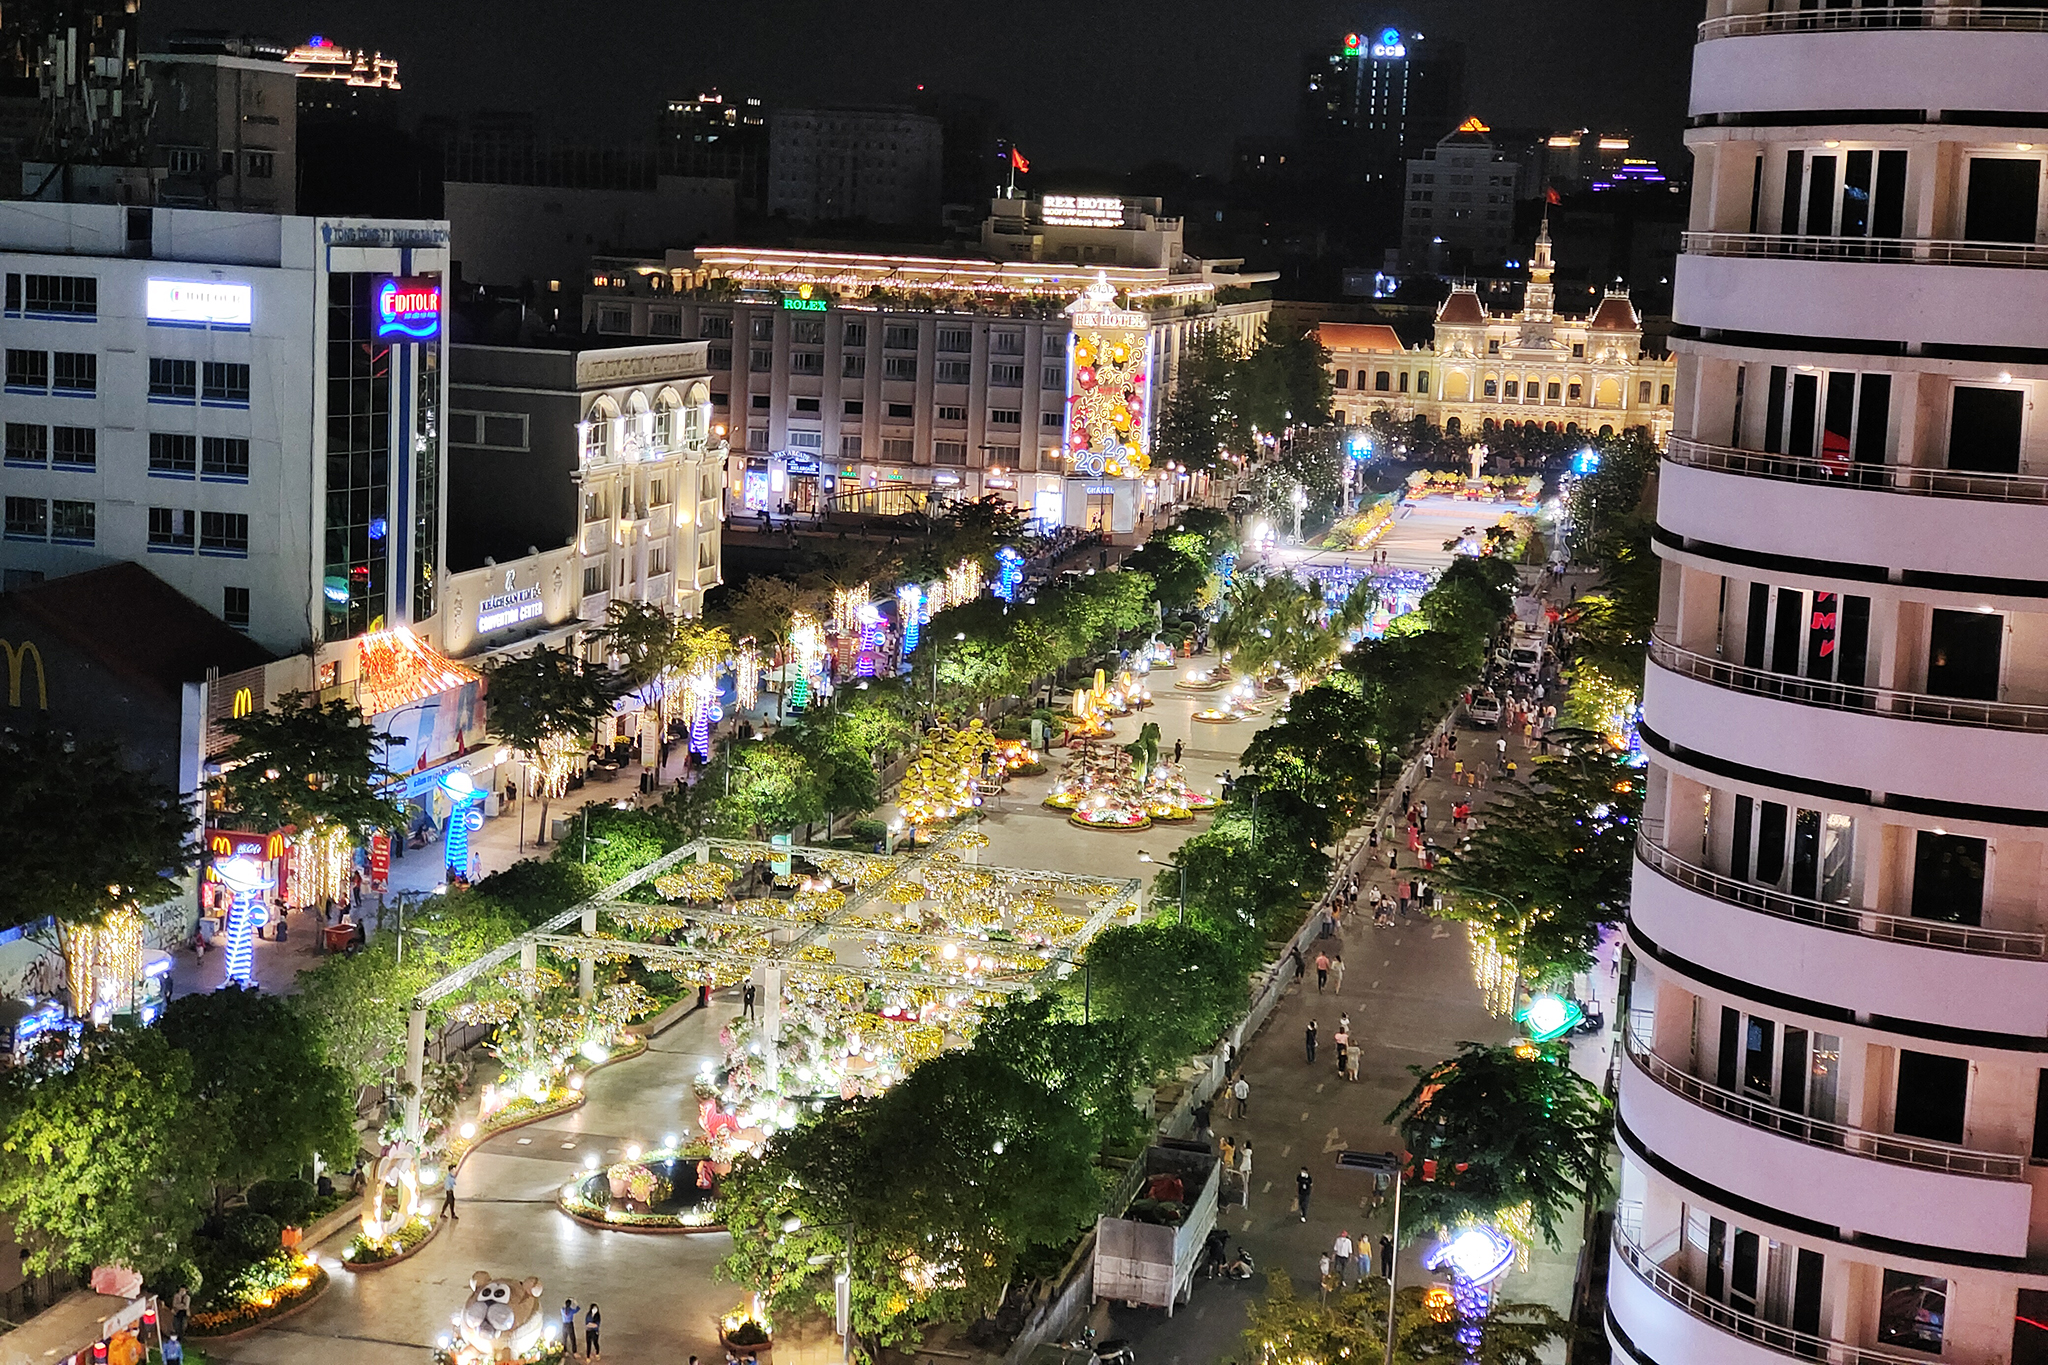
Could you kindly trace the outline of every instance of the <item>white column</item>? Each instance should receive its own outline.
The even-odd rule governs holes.
[[[534,981],[537,970],[537,945],[529,939],[521,941],[520,952],[520,968],[522,975],[521,1029],[524,1046],[530,1057],[536,1046],[537,1022],[534,1007]]]
[[[589,1000],[594,996],[594,961],[587,957],[578,959],[578,994],[580,999]],[[597,927],[597,909],[594,900],[585,903],[582,909],[580,931],[586,937],[595,935]]]
[[[415,1004],[408,1014],[405,1070],[404,1131],[407,1140],[417,1144],[423,1137],[421,1109],[427,1014],[425,1008]]]

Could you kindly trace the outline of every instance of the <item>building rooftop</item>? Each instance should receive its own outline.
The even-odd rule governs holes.
[[[10,605],[109,671],[176,700],[185,684],[202,680],[210,668],[229,674],[274,661],[275,656],[136,563],[122,562],[45,581],[5,594]]]
[[[1643,329],[1641,321],[1626,293],[1608,293],[1602,300],[1589,321],[1590,329],[1597,330],[1639,332]]]
[[[1436,321],[1439,326],[1484,326],[1488,320],[1488,314],[1476,291],[1468,286],[1462,286],[1453,290],[1438,312]]]
[[[1323,322],[1318,325],[1319,340],[1330,351],[1358,351],[1393,354],[1404,353],[1407,349],[1394,327],[1384,324],[1368,324]]]

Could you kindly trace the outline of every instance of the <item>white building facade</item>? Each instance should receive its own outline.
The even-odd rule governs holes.
[[[1694,56],[1692,220],[1676,275],[1678,391],[1655,532],[1664,578],[1643,703],[1649,787],[1628,926],[1630,1004],[1617,1125],[1622,1164],[1606,1322],[1617,1360],[1642,1365],[1773,1365],[1794,1360],[2000,1364],[2048,1360],[2048,1037],[2048,718],[2048,427],[2033,420],[2048,383],[2048,280],[2041,186],[2048,157],[2048,12],[1960,5],[1791,8],[1755,0],[1712,0]]]
[[[0,203],[0,268],[7,284],[0,340],[5,349],[5,524],[0,561],[11,582],[65,574],[112,560],[133,559],[281,656],[436,616],[442,559],[444,486],[441,428],[446,402],[442,297],[448,238],[445,223],[319,219],[111,205]]]

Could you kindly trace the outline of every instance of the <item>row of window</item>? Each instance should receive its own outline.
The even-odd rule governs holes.
[[[97,313],[97,277],[10,273],[5,276],[5,310],[7,314],[78,320],[95,320]]]
[[[966,386],[973,382],[973,366],[971,361],[943,359],[935,361],[935,383]],[[883,357],[883,379],[910,383],[918,378],[918,361],[916,355],[887,355]],[[988,383],[993,388],[1022,388],[1025,366],[1014,362],[991,362],[988,367]],[[825,372],[823,351],[791,351],[788,355],[788,370],[793,375],[822,376]],[[773,350],[759,346],[750,350],[748,371],[759,374],[772,373],[776,365]],[[865,379],[867,356],[856,353],[842,354],[841,378]],[[1057,389],[1065,387],[1064,367],[1048,366],[1042,370],[1040,387]],[[731,368],[730,348],[712,347],[709,358],[712,369]]]
[[[1394,387],[1396,376],[1391,371],[1378,371],[1373,377],[1371,388],[1377,392],[1397,391],[1403,393],[1409,392],[1410,374],[1404,371],[1398,374],[1398,391]],[[1342,392],[1350,387],[1350,372],[1339,368],[1334,374],[1333,387]],[[1427,371],[1415,372],[1414,379],[1417,393],[1426,394],[1430,392],[1430,377]],[[1357,375],[1358,391],[1365,391],[1367,387],[1367,372],[1360,370]]]
[[[990,408],[987,412],[987,423],[998,426],[1022,426],[1022,409]],[[798,396],[792,400],[792,416],[819,418],[822,414],[822,399]],[[958,405],[938,405],[935,409],[936,421],[962,424],[968,420],[968,408]],[[884,405],[885,415],[889,420],[914,421],[916,416],[914,403],[889,402]],[[848,399],[842,402],[843,416],[848,417],[864,417],[865,400]],[[753,394],[750,399],[750,411],[769,412],[773,401],[769,394]],[[1064,424],[1060,412],[1046,412],[1040,417],[1044,426],[1058,427]]]
[[[246,407],[250,400],[250,365],[154,357],[149,360],[149,395],[150,401],[184,403],[198,401],[213,405]],[[97,393],[97,357],[94,353],[8,348],[5,353],[5,388],[10,393],[92,396]]]
[[[44,467],[53,464],[59,469],[88,470],[95,468],[97,461],[97,429],[86,427],[54,426],[9,421],[5,423],[4,456],[7,465]]]
[[[908,438],[886,437],[880,440],[881,457],[884,462],[908,464],[914,461],[914,441]],[[1018,468],[1020,455],[1019,446],[991,444],[983,447],[987,465],[992,468]],[[967,448],[964,442],[933,441],[933,463],[949,465],[965,465]],[[846,435],[841,438],[840,454],[842,461],[859,461],[863,454],[863,438],[858,435]],[[761,449],[766,449],[764,430]]]
[[[825,345],[827,322],[821,318],[792,317],[788,321],[788,340],[795,345]],[[934,335],[935,350],[942,353],[966,353],[972,350],[972,329],[964,327],[939,327]],[[917,350],[919,328],[914,324],[883,324],[883,348],[893,350]],[[699,317],[699,338],[707,340],[732,340],[734,319],[731,315],[706,313]],[[994,330],[989,333],[989,350],[992,355],[1019,356],[1026,354],[1023,332]],[[863,349],[868,345],[869,321],[848,319],[841,324],[842,347],[846,349]],[[749,321],[749,341],[773,342],[775,314],[755,314]],[[656,312],[650,314],[650,335],[680,335],[680,314]],[[631,324],[625,309],[601,309],[600,331],[627,331]],[[1043,339],[1043,355],[1059,356],[1065,353],[1066,339],[1063,333],[1048,333]]]
[[[155,507],[148,508],[148,547],[152,553],[191,553],[196,548],[200,554],[245,557],[249,550],[249,520],[247,514]],[[90,501],[7,496],[4,505],[4,536],[9,540],[91,546],[97,542],[97,505]],[[240,624],[247,624],[245,599]]]
[[[250,474],[249,440],[236,437],[197,437],[190,434],[149,433],[148,471],[152,476],[246,482]],[[6,465],[18,467],[49,467],[71,470],[97,469],[97,431],[93,428],[10,422],[5,423],[4,456]]]

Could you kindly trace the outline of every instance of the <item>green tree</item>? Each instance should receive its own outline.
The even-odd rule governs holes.
[[[1362,705],[1354,691],[1325,683],[1294,696],[1269,727],[1259,732],[1244,751],[1242,762],[1247,769],[1258,771],[1269,786],[1287,789],[1354,822],[1370,810],[1376,794],[1380,760],[1380,745],[1360,725]]]
[[[1552,756],[1539,758],[1525,780],[1497,789],[1480,828],[1445,857],[1438,880],[1452,892],[1452,915],[1485,927],[1500,944],[1514,949],[1524,977],[1534,982],[1586,968],[1603,926],[1623,919],[1628,903],[1634,842],[1644,799],[1643,775],[1597,733],[1558,729],[1548,737]]]
[[[1066,982],[1068,992],[1088,991],[1095,1017],[1122,1021],[1130,1031],[1133,1048],[1147,1080],[1186,1063],[1188,1058],[1210,1047],[1245,1006],[1246,981],[1243,967],[1223,942],[1197,925],[1176,924],[1168,907],[1157,920],[1107,929],[1087,946],[1085,973]]]
[[[591,740],[597,720],[608,712],[616,695],[614,679],[604,671],[590,667],[572,651],[539,646],[527,656],[502,660],[486,669],[490,730],[525,756],[539,777],[542,799],[540,843],[545,841],[549,797],[558,797],[565,791],[572,756]]]
[[[258,1179],[290,1177],[309,1165],[314,1154],[341,1170],[351,1166],[357,1143],[353,1127],[355,1093],[346,1070],[329,1061],[317,1027],[288,1000],[252,989],[227,988],[172,1000],[159,1025],[166,1039],[189,1057],[201,1126],[233,1137],[221,1145],[213,1173],[218,1195],[242,1189]]]
[[[292,693],[284,695],[273,710],[255,712],[223,723],[233,741],[221,757],[221,774],[212,787],[225,809],[238,815],[246,826],[262,831],[290,825],[306,833],[343,830],[356,842],[400,823],[403,808],[387,793],[392,775],[382,766],[384,741],[352,701],[338,698],[323,702]]]
[[[1250,447],[1250,424],[1243,418],[1237,384],[1244,354],[1234,334],[1220,326],[1195,329],[1182,348],[1173,390],[1161,410],[1154,428],[1152,453],[1155,463],[1171,462],[1197,472],[1213,469],[1224,452],[1246,453]]]
[[[1471,1221],[1494,1222],[1507,1211],[1526,1206],[1530,1223],[1554,1249],[1561,1245],[1559,1229],[1582,1203],[1600,1203],[1612,1193],[1606,1158],[1612,1141],[1612,1113],[1600,1089],[1571,1069],[1568,1056],[1464,1042],[1457,1056],[1435,1065],[1409,1067],[1418,1083],[1387,1118],[1399,1131],[1414,1160],[1435,1160],[1435,1179],[1413,1180],[1406,1186],[1404,1222],[1412,1234],[1456,1227]]]
[[[1170,529],[1153,535],[1125,560],[1125,568],[1143,572],[1154,580],[1158,600],[1167,612],[1180,612],[1192,609],[1201,603],[1212,571],[1204,537],[1194,533]]]
[[[895,680],[877,680],[867,687],[841,690],[833,707],[811,710],[795,727],[787,727],[776,736],[802,754],[822,783],[820,798],[826,811],[872,811],[880,801],[880,762],[909,744],[915,732],[909,717],[913,703]]]
[[[1384,1358],[1388,1305],[1387,1282],[1380,1278],[1366,1280],[1326,1301],[1298,1297],[1285,1273],[1273,1273],[1266,1296],[1252,1305],[1244,1337],[1249,1358],[1276,1365],[1330,1365],[1335,1362],[1366,1363]],[[1539,1365],[1559,1345],[1570,1342],[1575,1334],[1569,1322],[1541,1304],[1511,1301],[1496,1302],[1477,1326],[1476,1344],[1458,1339],[1466,1323],[1431,1308],[1425,1286],[1410,1286],[1395,1292],[1393,1363],[1399,1365]]]
[[[736,591],[727,596],[723,606],[710,614],[737,639],[752,638],[762,646],[764,654],[778,654],[786,643],[792,614],[804,603],[804,596],[791,580],[771,575],[758,575],[749,579]]]
[[[182,1264],[200,1220],[217,1143],[235,1140],[206,1124],[191,1098],[195,1081],[192,1062],[158,1029],[108,1033],[88,1040],[82,1053],[63,1068],[27,1068],[8,1073],[5,1132],[0,1132],[0,1207],[13,1217],[31,1272],[121,1264],[151,1277]]]
[[[49,915],[66,925],[96,925],[111,911],[163,903],[181,894],[180,877],[198,858],[191,814],[173,789],[126,767],[114,744],[77,739],[52,730],[0,730],[0,760],[10,779],[0,786],[0,822],[9,834],[0,844],[1,927],[17,927]]]
[[[823,793],[815,770],[796,747],[777,743],[733,744],[700,778],[695,787],[711,799],[706,818],[707,832],[727,837],[756,838],[817,822],[827,813]]]
[[[613,601],[608,607],[606,624],[600,634],[608,652],[619,663],[621,691],[639,692],[650,700],[664,728],[681,713],[686,681],[691,675],[712,672],[732,654],[732,640],[726,630],[680,616],[655,603]]]

